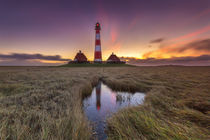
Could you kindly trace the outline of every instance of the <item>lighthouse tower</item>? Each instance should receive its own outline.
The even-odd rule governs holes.
[[[94,58],[94,62],[99,63],[103,62],[102,61],[101,45],[100,34],[100,32],[101,28],[99,23],[97,22],[95,27],[96,33],[95,48]]]

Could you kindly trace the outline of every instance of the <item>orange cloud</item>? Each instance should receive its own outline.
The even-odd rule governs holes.
[[[42,60],[36,60],[42,63],[55,64],[64,64],[68,62],[69,61],[56,61]]]
[[[180,44],[182,43],[177,43],[177,44],[160,48],[157,50],[146,53],[143,56],[144,59],[149,58],[167,58],[176,57],[193,56],[197,56],[206,54],[210,54],[210,39],[207,39],[203,40],[195,40],[191,42]]]
[[[123,61],[125,61],[129,64],[143,66],[151,66],[168,65],[177,65],[194,66],[210,66],[210,55],[202,55],[200,56],[191,56],[181,57],[165,58],[161,59],[151,58],[143,59],[139,59],[132,57],[123,57],[119,58]]]
[[[169,41],[171,44],[166,46],[166,45],[156,50],[148,52],[144,54],[143,53],[143,58],[168,58],[175,57],[192,56],[197,56],[210,53],[210,48],[209,50],[210,44],[210,39],[202,40],[191,39],[192,37],[196,37],[202,34],[210,31],[210,25],[207,26],[196,31],[185,35]],[[204,49],[199,49],[199,47],[202,48],[206,48]],[[174,42],[176,43],[173,43]]]

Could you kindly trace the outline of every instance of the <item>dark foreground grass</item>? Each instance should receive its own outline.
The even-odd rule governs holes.
[[[99,72],[86,69],[76,69],[37,67],[2,67],[0,70],[0,131],[0,139],[5,140],[67,140],[71,139],[78,140],[89,140],[92,136],[92,131],[87,119],[84,115],[82,109],[82,98],[83,94],[90,94],[93,86],[98,82]]]
[[[82,110],[82,98],[90,94],[94,85],[101,79],[114,90],[129,91],[133,92],[138,91],[143,91],[147,94],[144,104],[136,107],[127,108],[120,111],[108,119],[108,130],[107,128],[108,139],[127,139],[152,140],[156,139],[165,140],[171,139],[178,140],[204,140],[209,139],[210,111],[210,98],[209,94],[210,88],[210,67],[171,67],[93,67],[89,68],[47,67],[0,67],[0,139],[29,140],[67,140],[71,139],[78,140],[92,139],[92,130]]]
[[[210,94],[210,67],[146,67],[142,68],[135,68],[129,71],[123,70],[116,72],[113,70],[107,70],[109,71],[104,79],[107,83],[114,82],[114,89],[120,89],[125,90],[126,85],[127,90],[146,91],[147,95],[144,104],[140,106],[124,109],[117,113],[115,115],[108,119],[108,132],[109,139],[146,139],[151,140],[155,139],[166,140],[187,140],[191,139],[195,140],[204,139],[209,139],[210,133]],[[112,79],[108,75],[109,72],[113,74]],[[113,87],[113,83],[109,86]]]

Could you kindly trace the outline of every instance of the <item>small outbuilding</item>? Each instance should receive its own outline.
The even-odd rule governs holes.
[[[119,57],[117,57],[113,52],[107,60],[107,63],[115,63],[124,64],[125,62],[120,60]]]
[[[85,54],[81,52],[81,49],[76,55],[73,61],[72,61],[68,63],[88,63],[87,57],[84,55]]]

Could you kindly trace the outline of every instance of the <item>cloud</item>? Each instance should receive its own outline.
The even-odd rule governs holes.
[[[17,53],[13,53],[11,54],[0,54],[0,66],[50,66],[63,64],[70,60],[71,59],[64,59],[60,57],[62,56],[56,55],[51,55],[53,56],[48,55],[38,54],[29,54]]]
[[[204,39],[206,40],[201,40],[192,42],[180,48],[177,48],[176,51],[179,52],[183,52],[187,50],[192,49],[199,51],[200,50],[206,51],[210,51],[210,39]]]
[[[159,38],[157,39],[151,40],[150,43],[160,43],[165,40],[163,39],[165,38]]]
[[[0,54],[0,59],[13,59],[22,60],[37,59],[43,60],[56,61],[67,61],[70,59],[64,59],[60,57],[62,56],[56,55],[50,56],[39,54],[29,54],[17,53],[14,53],[10,54]]]
[[[0,66],[56,66],[61,65],[66,63],[62,61],[62,62],[51,63],[43,62],[36,60],[18,60],[12,59],[14,60],[6,60],[0,61]]]
[[[190,56],[184,57],[177,57],[161,59],[151,58],[144,59],[140,59],[129,57],[121,57],[121,60],[126,61],[130,64],[142,66],[150,66],[167,65],[177,65],[194,66],[210,66],[210,55],[202,55],[200,56],[194,57]]]
[[[183,56],[197,56],[206,54],[210,54],[210,39],[205,39],[201,40],[196,40],[188,43],[182,44],[165,46],[161,47],[156,50],[148,52],[144,54],[143,53],[143,58],[152,58],[150,57],[159,58],[168,58],[176,56],[180,57]]]
[[[177,38],[173,40],[176,41],[177,41],[190,38],[195,37],[199,35],[210,31],[210,25],[207,26],[202,28],[198,30],[185,35]]]

